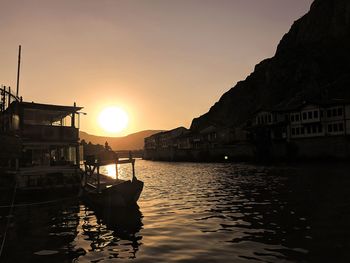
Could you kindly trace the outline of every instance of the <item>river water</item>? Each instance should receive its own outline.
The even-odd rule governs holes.
[[[350,179],[349,166],[337,164],[329,165],[324,164],[264,166],[241,163],[235,164],[167,163],[138,160],[136,164],[136,176],[146,184],[138,203],[139,209],[107,211],[97,213],[79,200],[73,199],[42,205],[16,207],[11,218],[1,258],[1,262],[162,262],[350,262]],[[0,229],[3,234],[7,219],[8,209],[1,208],[0,213]],[[124,178],[128,176],[128,169],[119,167],[119,175]],[[113,176],[114,167],[109,167],[105,172]]]

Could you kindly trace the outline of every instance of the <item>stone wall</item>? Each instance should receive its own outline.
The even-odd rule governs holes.
[[[234,144],[236,145],[224,146],[215,148],[197,149],[183,149],[167,148],[155,150],[145,150],[144,155],[144,159],[150,160],[173,161],[200,161],[207,162],[216,161],[220,162],[223,161],[244,160],[248,160],[254,158],[254,148],[252,144],[246,143]]]
[[[158,150],[145,150],[144,155],[144,159],[150,160],[171,161],[200,161],[205,162],[220,161],[236,161],[247,160],[270,161],[287,160],[285,161],[322,160],[350,160],[350,136],[331,136],[327,137],[322,137],[295,139],[289,142],[281,141],[277,141],[264,144],[259,148],[252,144],[248,143],[238,143],[234,145],[202,149],[184,149],[166,148]]]
[[[320,158],[323,159],[331,158],[336,159],[350,159],[350,137],[346,136],[328,136],[330,137],[316,138],[312,138],[302,139],[291,141],[296,144],[297,157],[303,159],[303,158],[308,159]]]

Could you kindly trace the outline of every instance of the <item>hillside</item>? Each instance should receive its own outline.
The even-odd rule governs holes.
[[[350,0],[315,0],[308,13],[294,23],[288,33],[284,35],[277,48],[276,54],[271,58],[265,60],[256,65],[254,72],[243,81],[239,82],[221,97],[219,101],[213,105],[207,113],[193,120],[191,127],[192,130],[202,129],[212,124],[228,126],[233,126],[244,124],[247,119],[251,118],[254,112],[261,108],[269,108],[281,105],[286,105],[299,100],[322,100],[334,98],[350,99]]]
[[[156,133],[161,132],[161,130],[145,130],[122,137],[108,137],[92,135],[82,131],[80,131],[79,136],[80,136],[80,140],[85,140],[86,142],[90,142],[93,144],[99,144],[104,145],[106,141],[107,141],[110,147],[114,150],[134,150],[143,149],[144,145],[144,138]]]

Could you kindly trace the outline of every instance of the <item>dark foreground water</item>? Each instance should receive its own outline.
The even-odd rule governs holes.
[[[126,211],[115,210],[97,213],[78,200],[73,199],[45,205],[16,207],[11,218],[5,244],[0,262],[123,262],[127,261],[140,262],[350,262],[350,177],[349,166],[316,164],[310,165],[268,167],[245,164],[215,164],[169,163],[138,161],[136,166],[138,178],[145,182],[145,187],[139,202],[139,208]],[[0,229],[3,234],[7,220],[8,209],[0,208]]]

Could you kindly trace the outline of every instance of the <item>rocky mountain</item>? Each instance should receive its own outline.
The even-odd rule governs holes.
[[[144,138],[148,137],[156,133],[161,132],[161,130],[145,130],[122,137],[109,137],[92,135],[82,131],[80,131],[79,136],[80,136],[80,140],[85,140],[87,143],[90,142],[93,144],[99,144],[104,146],[106,141],[107,141],[109,145],[112,149],[116,151],[121,150],[136,150],[143,149],[144,145]]]
[[[293,24],[289,32],[284,35],[278,46],[274,57],[265,60],[256,65],[254,72],[223,95],[220,99],[206,114],[194,119],[191,126],[192,130],[202,129],[212,124],[228,126],[235,126],[245,123],[257,109],[275,107],[279,105],[287,105],[296,100],[323,100],[337,98],[350,99],[350,0],[315,0],[311,6],[309,12]]]

